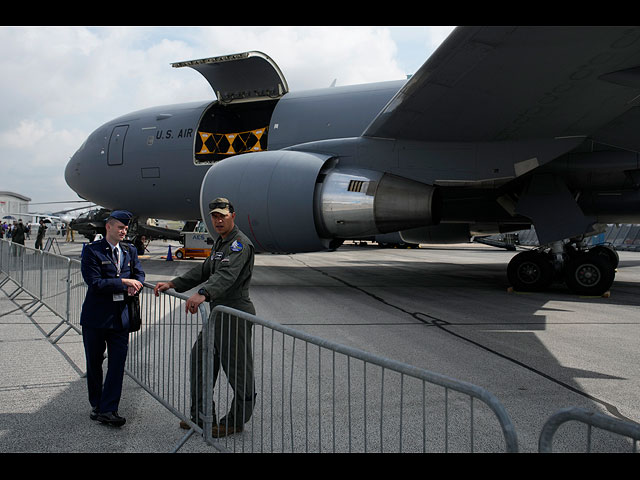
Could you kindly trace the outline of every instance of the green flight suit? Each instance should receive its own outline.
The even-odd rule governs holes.
[[[234,396],[228,416],[220,422],[240,426],[250,420],[255,402],[255,391],[251,345],[252,331],[252,323],[245,320],[226,316],[222,322],[219,314],[213,316],[213,308],[218,305],[223,305],[255,315],[255,309],[249,297],[249,288],[254,262],[254,247],[250,240],[235,226],[226,238],[219,237],[205,262],[186,273],[171,280],[177,292],[183,292],[201,284],[208,293],[212,314],[209,320],[215,329],[214,340],[214,388],[221,363],[234,392]],[[197,407],[202,405],[203,398],[202,363],[202,333],[201,331],[191,353],[191,369],[192,373],[191,384],[191,418],[198,424],[203,425],[197,418],[197,412],[205,409]],[[213,407],[215,423],[215,401]]]

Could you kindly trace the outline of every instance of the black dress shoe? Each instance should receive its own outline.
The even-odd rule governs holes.
[[[104,413],[99,413],[96,419],[101,423],[119,427],[125,424],[126,420],[125,418],[118,415],[117,412],[108,412]]]
[[[93,420],[97,420],[97,418],[99,414],[97,408],[98,407],[93,407],[90,414],[90,419]]]
[[[190,423],[181,420],[179,424],[181,429],[186,429],[188,430],[192,428],[192,426]],[[197,423],[197,425],[201,428],[203,428],[203,423],[202,421],[196,422],[196,420],[192,419],[192,422]],[[213,418],[213,425],[217,424],[217,422],[215,416]]]
[[[219,425],[214,425],[212,428],[212,436],[215,438],[219,438],[228,436],[235,433],[239,433],[243,431],[243,425],[229,425],[221,424]]]

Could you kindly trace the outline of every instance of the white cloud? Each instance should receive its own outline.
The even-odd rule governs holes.
[[[84,137],[84,132],[78,130],[56,129],[51,119],[42,119],[38,121],[30,120],[23,120],[13,129],[0,132],[0,152],[2,152],[2,177],[4,181],[3,189],[26,195],[36,201],[52,200],[51,201],[76,199],[76,197],[64,181],[64,169],[71,155],[78,147],[78,139]]]
[[[32,120],[22,120],[17,127],[11,130],[0,132],[0,149],[5,150],[14,150],[23,154],[33,162],[33,166],[43,166],[52,162],[49,160],[45,160],[57,146],[63,150],[71,146],[74,146],[81,131],[76,130],[72,131],[65,129],[55,130],[51,119],[46,118],[38,121]]]
[[[398,66],[394,58],[396,51],[395,45],[387,30],[379,27],[242,27],[213,27],[203,31],[203,44],[215,46],[214,51],[203,56],[210,56],[252,50],[258,50],[270,56],[280,67],[291,89],[298,90],[326,87],[337,77],[337,85],[353,84],[404,78],[404,74]]]

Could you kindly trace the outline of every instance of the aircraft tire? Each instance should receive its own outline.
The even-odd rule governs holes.
[[[549,287],[553,281],[554,273],[553,265],[546,255],[533,251],[517,253],[508,264],[507,275],[512,287],[518,291],[541,291]]]
[[[617,252],[614,248],[607,245],[597,245],[589,249],[589,253],[596,253],[605,257],[612,263],[614,269],[618,267],[619,261],[619,256]]]
[[[570,259],[565,268],[565,282],[568,288],[575,293],[583,295],[600,296],[609,290],[614,280],[615,274],[615,267],[608,257],[598,252],[588,252]]]

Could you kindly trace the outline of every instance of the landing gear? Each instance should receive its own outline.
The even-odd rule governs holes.
[[[553,281],[554,275],[553,263],[547,254],[536,251],[526,251],[518,254],[512,259],[507,268],[507,274],[512,286],[515,290],[526,291],[540,291],[549,287]]]
[[[507,275],[513,289],[523,291],[540,291],[550,287],[554,280],[563,281],[570,290],[581,295],[600,296],[609,290],[614,280],[616,268],[618,264],[618,256],[615,250],[607,246],[596,246],[589,249],[583,248],[579,245],[563,244],[556,244],[548,248],[541,248],[516,254],[508,265]]]
[[[583,295],[601,295],[610,289],[615,276],[615,269],[609,257],[596,252],[590,252],[580,253],[568,261],[564,270],[564,277],[567,287],[574,292]]]
[[[589,249],[589,253],[594,253],[606,257],[613,266],[615,270],[618,266],[619,260],[619,256],[617,252],[614,248],[607,245],[597,245]]]

